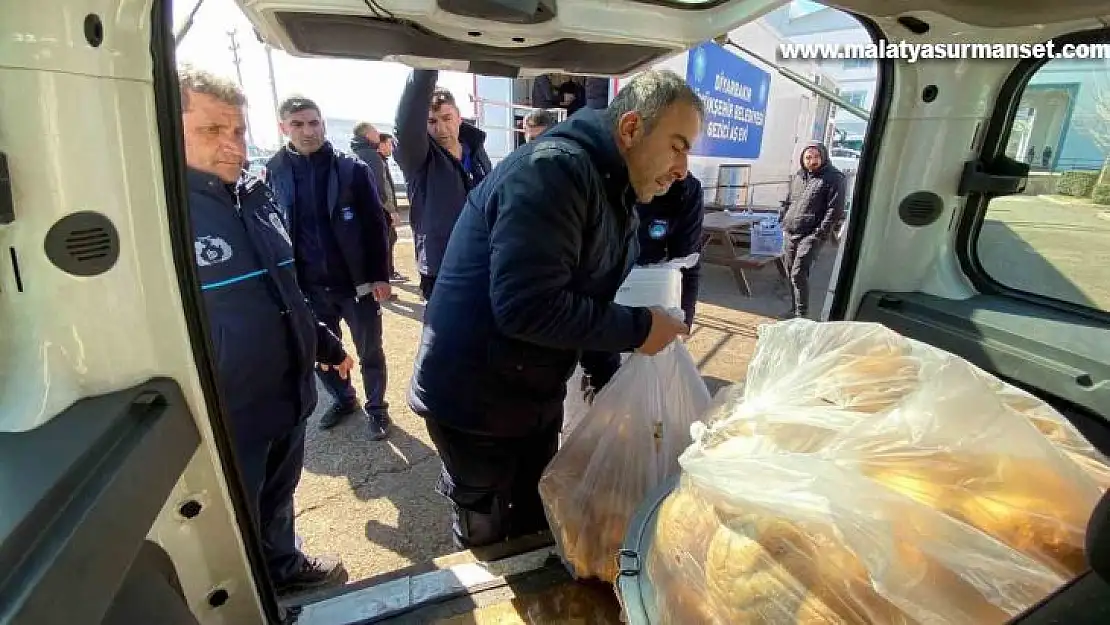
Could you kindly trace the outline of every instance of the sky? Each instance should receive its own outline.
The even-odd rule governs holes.
[[[392,124],[398,102],[410,69],[397,63],[292,57],[281,50],[273,50],[275,80],[278,99],[295,93],[315,99],[327,117],[363,120],[381,124]],[[233,78],[235,71],[228,30],[238,30],[243,87],[248,99],[248,118],[255,143],[261,147],[277,147],[280,137],[269,83],[264,47],[255,37],[252,25],[233,0],[204,0],[192,27],[177,50],[177,64],[186,63]],[[464,116],[473,115],[473,108],[467,96],[473,89],[473,79],[468,73],[440,72],[440,83],[454,93]],[[180,27],[197,0],[174,0],[174,23]]]

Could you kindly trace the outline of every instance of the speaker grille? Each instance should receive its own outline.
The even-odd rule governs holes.
[[[900,219],[907,225],[918,227],[930,225],[938,219],[942,213],[944,208],[943,201],[937,194],[929,191],[918,191],[908,195],[900,202],[898,211]]]
[[[118,232],[110,219],[99,213],[91,211],[85,211],[68,215],[54,224],[48,232],[44,243],[47,256],[56,267],[73,275],[87,277],[99,275],[111,269],[118,259],[120,253]]]

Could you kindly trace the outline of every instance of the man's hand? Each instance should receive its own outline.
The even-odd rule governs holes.
[[[354,361],[348,354],[340,365],[329,365],[325,363],[318,363],[318,367],[323,371],[328,371],[334,368],[338,373],[341,379],[348,379],[350,370],[354,367]]]
[[[657,307],[650,308],[651,316],[651,324],[649,334],[646,340],[636,351],[650,356],[656,354],[664,349],[678,336],[688,336],[689,332],[684,320],[677,319],[661,308]]]
[[[387,282],[376,282],[371,285],[371,287],[374,298],[377,302],[381,302],[389,300],[392,294],[392,290],[391,285]]]

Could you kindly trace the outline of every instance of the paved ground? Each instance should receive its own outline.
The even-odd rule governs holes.
[[[997,280],[1008,286],[1104,310],[1110,312],[1110,223],[1105,208],[1064,196],[1043,195],[1039,196],[1011,196],[992,200],[986,217],[978,246],[979,256],[985,270]]]
[[[396,426],[392,438],[384,442],[369,442],[360,419],[352,418],[329,432],[316,430],[316,418],[330,403],[325,399],[310,423],[305,468],[297,496],[297,527],[308,553],[334,553],[344,558],[353,582],[414,563],[425,562],[455,550],[450,542],[446,502],[432,491],[440,466],[422,421],[409,410],[404,399],[421,327],[422,306],[414,283],[399,285],[400,300],[386,306],[384,321],[390,376],[387,397]],[[743,377],[754,342],[756,325],[788,307],[788,293],[772,267],[753,273],[754,298],[741,297],[729,271],[716,267],[705,267],[696,321],[688,344],[712,391]],[[814,311],[820,311],[821,299],[836,250],[827,247],[813,271]],[[414,276],[411,243],[400,242],[395,253],[402,272]]]

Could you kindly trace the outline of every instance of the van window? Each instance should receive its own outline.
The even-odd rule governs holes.
[[[1110,77],[1110,59],[1056,58],[1039,67],[1025,87],[1006,143],[1006,155],[1031,165],[1025,194],[991,199],[976,244],[976,256],[987,275],[1005,287],[1103,311],[1110,311]]]

